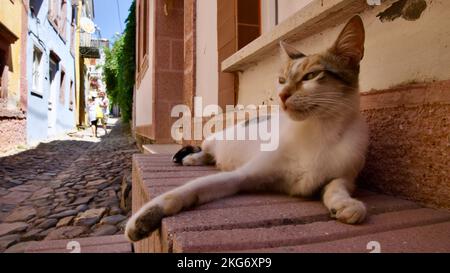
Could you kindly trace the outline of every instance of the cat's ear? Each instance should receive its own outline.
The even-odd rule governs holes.
[[[282,59],[286,61],[290,59],[292,60],[301,58],[306,57],[306,55],[297,50],[295,47],[283,41],[280,41],[279,43],[281,51]]]
[[[349,61],[349,64],[358,65],[363,58],[364,54],[365,32],[363,23],[361,18],[357,14],[351,18],[340,34],[337,40],[333,46],[330,50],[332,53]]]

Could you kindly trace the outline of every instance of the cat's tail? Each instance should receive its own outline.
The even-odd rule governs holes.
[[[194,154],[202,152],[202,151],[201,147],[188,145],[190,146],[188,146],[184,147],[173,156],[173,162],[177,164],[183,164],[183,159],[192,154]]]

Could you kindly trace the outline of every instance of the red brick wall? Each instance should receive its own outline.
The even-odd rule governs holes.
[[[171,126],[177,120],[170,117],[171,111],[174,106],[179,104],[183,104],[184,72],[184,1],[173,1],[173,6],[168,10],[169,14],[166,15],[164,9],[165,1],[161,0],[155,1],[155,78],[154,85],[155,107],[154,120],[155,140],[159,143],[172,143],[174,142],[171,136]]]

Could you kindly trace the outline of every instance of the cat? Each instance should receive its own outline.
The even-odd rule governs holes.
[[[127,223],[125,235],[130,241],[138,241],[150,236],[153,231],[159,228],[163,218],[174,215],[185,209],[242,192],[265,191],[283,193],[293,196],[310,197],[320,193],[324,203],[333,218],[347,224],[358,224],[363,222],[366,216],[366,206],[360,201],[351,197],[355,187],[355,180],[365,164],[366,151],[368,146],[368,128],[360,112],[359,76],[360,70],[360,63],[364,55],[365,30],[361,18],[355,15],[346,25],[331,48],[320,54],[305,55],[289,44],[280,41],[281,54],[283,65],[279,77],[279,98],[282,111],[279,116],[280,126],[280,142],[277,150],[270,152],[261,152],[258,141],[216,141],[213,136],[203,142],[201,149],[188,147],[179,153],[173,160],[187,166],[215,164],[223,172],[213,175],[199,178],[155,198],[141,208]],[[256,126],[248,122],[245,126]],[[258,122],[268,122],[268,118]]]

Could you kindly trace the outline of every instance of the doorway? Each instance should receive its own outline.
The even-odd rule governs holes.
[[[59,88],[58,84],[56,80],[56,76],[59,70],[59,60],[55,58],[52,56],[50,56],[49,67],[49,76],[50,90],[48,102],[48,135],[51,136],[55,134],[56,132],[56,112],[57,106],[56,99],[56,95]]]

